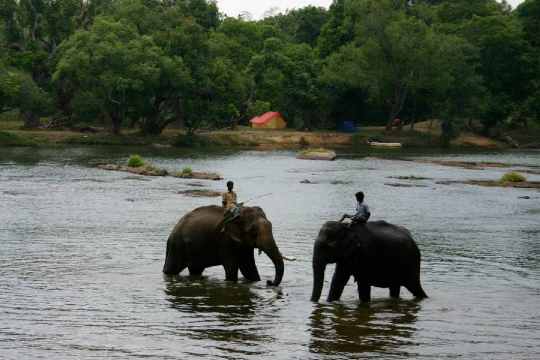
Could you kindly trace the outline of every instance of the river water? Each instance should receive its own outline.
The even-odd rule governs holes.
[[[540,359],[540,193],[536,190],[491,188],[458,184],[440,185],[437,180],[498,179],[507,169],[472,170],[375,157],[369,153],[345,155],[334,162],[296,160],[293,152],[242,152],[199,154],[174,150],[111,148],[27,149],[0,149],[0,359],[146,358],[165,359],[320,359],[391,358]],[[298,260],[286,263],[284,279],[279,289],[267,288],[265,282],[226,284],[222,267],[207,268],[202,279],[166,278],[161,274],[167,236],[182,214],[200,205],[219,203],[219,198],[190,198],[177,192],[200,187],[222,191],[225,182],[190,181],[172,178],[149,178],[96,169],[94,164],[106,162],[122,163],[135,151],[159,166],[177,170],[189,165],[195,170],[214,170],[235,181],[240,200],[268,193],[273,194],[250,203],[262,206],[274,226],[274,235],[282,252]],[[373,289],[371,305],[359,305],[354,283],[348,284],[340,303],[310,303],[312,243],[322,223],[354,210],[353,193],[363,189],[374,219],[381,219],[410,228],[422,252],[422,285],[430,297],[419,303],[403,288],[401,301],[390,301],[387,289]],[[495,161],[540,166],[540,153],[513,152],[478,154],[439,154],[430,158]],[[263,280],[273,278],[273,265],[263,254],[256,259]],[[426,176],[435,180],[408,181],[387,178],[388,176]],[[323,297],[327,294],[333,266],[328,267]],[[392,187],[389,183],[417,184],[422,187]],[[421,154],[399,153],[399,157],[426,158]],[[529,174],[529,180],[540,180],[540,175]],[[315,184],[300,184],[306,178]]]

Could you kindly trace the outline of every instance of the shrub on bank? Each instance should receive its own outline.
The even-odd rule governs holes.
[[[516,172],[508,172],[501,177],[500,182],[504,183],[507,182],[517,183],[520,182],[524,182],[526,181],[526,177]]]
[[[187,177],[192,176],[193,172],[191,167],[184,167],[182,170],[182,175],[186,176]]]
[[[4,131],[0,131],[0,146],[35,146],[36,144],[35,142],[31,140],[12,133]]]
[[[136,155],[131,155],[128,161],[128,166],[131,167],[141,167],[145,165],[145,163],[141,156],[134,154]]]
[[[204,137],[192,134],[192,135],[185,134],[181,134],[177,136],[176,136],[174,140],[173,141],[173,145],[176,147],[203,147],[209,145],[210,142],[205,138]]]

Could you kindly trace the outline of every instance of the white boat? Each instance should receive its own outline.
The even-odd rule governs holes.
[[[391,143],[383,142],[371,141],[367,141],[368,145],[376,147],[395,148],[401,148],[403,144],[399,143]]]

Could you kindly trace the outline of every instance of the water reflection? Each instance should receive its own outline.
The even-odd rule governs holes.
[[[172,307],[187,317],[192,317],[190,337],[194,339],[209,339],[229,343],[241,342],[243,345],[254,346],[265,341],[273,341],[268,336],[264,336],[252,320],[255,316],[260,305],[265,305],[266,300],[253,291],[252,284],[234,283],[203,278],[179,277],[165,277],[165,294]],[[237,346],[234,351],[240,351]]]
[[[355,308],[347,307],[343,305],[327,305],[315,304],[310,319],[311,338],[309,346],[310,352],[323,355],[365,354],[381,353],[399,355],[409,354],[399,347],[413,344],[411,338],[415,331],[415,324],[420,306],[419,302],[400,300],[401,301],[387,300],[383,301],[375,301],[368,305],[362,304]]]
[[[167,300],[171,302],[172,307],[182,311],[210,312],[215,313],[219,316],[226,315],[223,320],[227,320],[229,314],[248,316],[254,316],[257,296],[246,284],[214,280],[203,277],[197,278],[176,276],[170,277],[164,276],[165,282],[165,292],[167,295]]]

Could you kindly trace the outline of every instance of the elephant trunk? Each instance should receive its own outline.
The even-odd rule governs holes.
[[[180,272],[180,268],[178,260],[179,254],[175,250],[174,242],[174,238],[171,236],[167,242],[166,255],[165,262],[163,268],[163,272],[167,275],[176,275]]]
[[[324,281],[325,271],[327,263],[321,258],[317,245],[316,245],[314,249],[313,262],[312,261],[313,271],[313,288],[312,292],[311,301],[315,302],[319,301],[322,291]]]
[[[271,259],[274,265],[275,269],[275,277],[273,281],[267,281],[268,286],[278,286],[281,282],[283,277],[284,271],[284,263],[283,258],[277,246],[274,246],[267,248],[262,249],[265,254]]]

